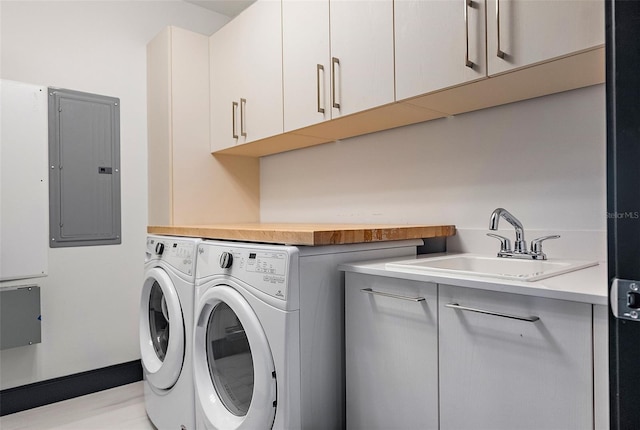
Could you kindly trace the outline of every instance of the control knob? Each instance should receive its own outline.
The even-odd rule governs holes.
[[[155,251],[157,255],[162,255],[164,251],[164,244],[160,242],[156,244]]]
[[[233,263],[233,255],[229,252],[222,252],[219,263],[221,268],[226,269],[231,267]]]

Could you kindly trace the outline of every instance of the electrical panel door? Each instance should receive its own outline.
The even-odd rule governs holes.
[[[49,129],[50,193],[50,246],[55,247],[121,244],[120,195],[119,124],[119,99],[74,91],[49,88]]]

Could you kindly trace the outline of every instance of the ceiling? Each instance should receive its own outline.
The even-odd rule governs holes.
[[[185,1],[202,7],[232,18],[236,16],[256,0],[183,0]]]

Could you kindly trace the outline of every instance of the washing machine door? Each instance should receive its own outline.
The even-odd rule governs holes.
[[[271,351],[266,337],[258,318],[249,304],[235,288],[224,285],[219,285],[208,289],[200,299],[196,311],[197,318],[194,333],[194,371],[197,401],[209,428],[229,430],[242,429],[258,430],[271,428],[274,420],[276,408],[276,375]]]
[[[161,389],[169,389],[176,383],[182,369],[185,350],[185,329],[183,315],[178,295],[174,285],[166,271],[158,267],[154,267],[146,272],[141,298],[140,321],[139,333],[140,337],[141,359],[147,381],[155,387]]]

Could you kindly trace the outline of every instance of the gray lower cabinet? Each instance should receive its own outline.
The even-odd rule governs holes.
[[[346,272],[345,320],[346,340],[346,387],[347,429],[438,429],[438,379],[437,286],[433,284]]]
[[[346,272],[346,340],[347,428],[355,429],[526,430],[585,430],[594,428],[593,317],[592,305],[581,303],[419,282]],[[405,299],[419,297],[426,299],[416,302]],[[377,291],[394,296],[377,295]]]
[[[439,290],[440,415],[442,430],[464,430],[468,429],[507,430],[524,429],[547,430],[593,429],[592,305],[582,303],[440,285]],[[488,312],[483,313],[452,307],[456,305]]]

